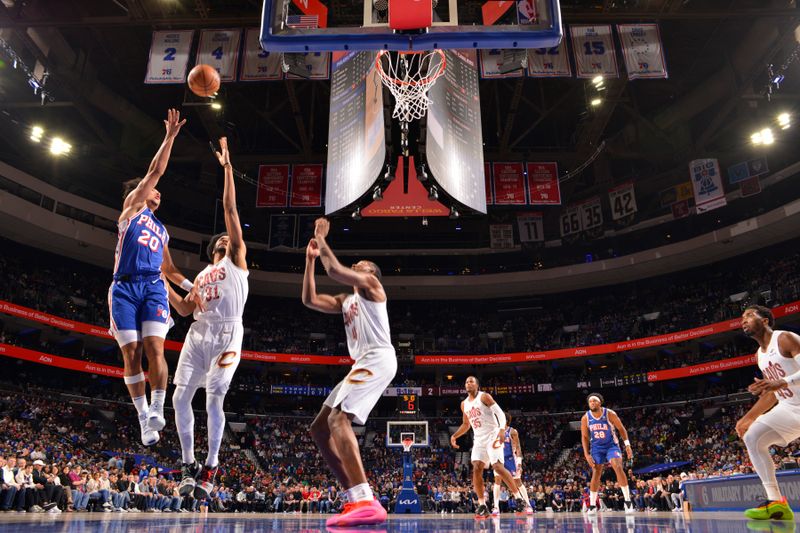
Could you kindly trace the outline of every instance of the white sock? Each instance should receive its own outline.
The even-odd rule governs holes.
[[[373,493],[370,488],[368,483],[362,483],[351,488],[347,490],[348,500],[353,503],[363,501],[372,501],[374,498]]]
[[[151,407],[159,412],[163,412],[164,405],[166,394],[166,390],[160,389],[151,389]]]
[[[146,395],[144,395],[132,399],[134,405],[136,409],[139,416],[145,415],[148,410],[148,404],[147,400]]]
[[[499,509],[499,500],[500,496],[501,488],[497,483],[493,484],[493,508],[495,509]]]
[[[531,506],[528,494],[527,489],[523,483],[519,488],[519,490],[527,506],[529,507]]]
[[[630,490],[628,485],[626,485],[620,487],[622,492],[623,492],[625,502],[630,502]]]
[[[223,408],[224,394],[213,394],[206,392],[207,425],[208,427],[208,453],[205,465],[209,467],[215,467],[219,464],[218,456],[225,425],[225,416]],[[366,483],[368,491],[369,486]]]
[[[782,496],[777,483],[763,483],[767,496],[767,500],[776,501],[781,500]]]
[[[591,506],[595,506],[597,505],[598,491],[590,491],[590,497],[589,504],[591,508]]]

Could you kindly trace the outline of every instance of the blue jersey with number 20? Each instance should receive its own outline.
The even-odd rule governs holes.
[[[170,238],[164,225],[157,219],[149,208],[145,208],[118,224],[118,242],[115,253],[115,263],[114,274],[129,275],[154,274],[160,272],[163,258],[163,250]]]

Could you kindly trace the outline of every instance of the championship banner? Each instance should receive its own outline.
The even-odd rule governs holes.
[[[292,166],[292,172],[290,202],[290,207],[321,207],[322,180],[323,166],[320,164],[296,164]]]
[[[519,213],[517,216],[518,227],[520,238],[520,242],[544,242],[543,219],[543,214],[540,212],[532,212],[530,213]]]
[[[282,165],[260,165],[258,175],[258,187],[256,201],[256,207],[286,207],[288,204],[288,195],[289,165],[284,164]]]
[[[638,210],[633,182],[629,182],[618,186],[609,191],[609,198],[613,220],[619,220],[635,214]]]
[[[758,175],[741,182],[740,183],[740,191],[742,198],[755,195],[761,193],[762,190]]]
[[[558,164],[555,162],[548,162],[544,163],[527,163],[527,179],[531,205],[560,205],[561,201],[559,180],[558,173]]]
[[[582,232],[582,219],[580,207],[578,205],[569,207],[563,211],[560,217],[560,234],[562,238],[568,236]]]
[[[241,35],[241,29],[216,30],[210,29],[201,31],[195,64],[207,64],[217,69],[220,75],[221,82],[231,82],[236,80],[236,73]]]
[[[669,188],[663,190],[659,193],[660,205],[663,208],[669,207],[677,202],[690,200],[693,196],[693,189],[691,181],[686,181]]]
[[[144,83],[149,84],[180,84],[186,82],[186,72],[193,38],[194,30],[180,30],[178,31],[154,31],[153,33],[146,75]]]
[[[486,202],[487,206],[494,204],[492,191],[493,189],[492,184],[491,169],[491,165],[487,161],[484,165],[485,184]]]
[[[767,161],[765,157],[758,158],[736,164],[728,167],[727,171],[729,182],[732,185],[769,172]]]
[[[606,78],[615,78],[619,77],[611,25],[605,25],[587,26],[575,25],[570,27],[570,31],[577,74],[578,78],[592,78],[599,76]]]
[[[495,205],[525,205],[526,201],[524,172],[524,168],[523,163],[493,163],[493,188],[495,201]]]
[[[695,202],[697,214],[707,212],[726,205],[726,200],[717,159],[699,159],[689,162],[690,177],[693,185]]]
[[[617,24],[617,30],[622,46],[622,51],[629,80],[640,79],[664,79],[668,77],[660,32],[658,24]]]
[[[651,382],[676,379],[740,368],[757,364],[757,355],[748,355],[739,357],[708,362],[691,366],[671,369],[648,372],[646,381]]]
[[[513,230],[513,226],[510,224],[489,224],[490,238],[490,249],[510,249],[514,247]]]
[[[534,78],[545,77],[572,77],[572,72],[569,60],[567,45],[567,39],[562,39],[558,46],[547,48],[528,49],[528,58],[527,75]]]
[[[302,79],[325,80],[329,79],[330,63],[331,54],[328,52],[308,52],[304,54],[305,66],[307,76],[300,76],[289,73],[286,74],[287,79]]]
[[[509,56],[515,50],[487,49],[480,49],[480,56],[481,78],[486,79],[511,78],[524,77],[524,69],[520,68],[503,73],[503,67],[506,60],[511,59]]]
[[[260,35],[260,28],[247,28],[245,38],[244,57],[239,79],[242,81],[254,81],[277,80],[282,79],[283,75],[281,68],[280,53],[272,53],[262,50],[259,39]]]
[[[603,226],[603,215],[600,197],[594,197],[580,204],[579,208],[581,216],[581,221],[583,231],[594,229]]]

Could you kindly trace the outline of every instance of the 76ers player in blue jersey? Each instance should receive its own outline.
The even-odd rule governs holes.
[[[124,379],[138,414],[143,445],[153,445],[159,440],[159,432],[165,425],[163,409],[167,383],[168,371],[163,351],[165,337],[169,327],[170,316],[167,289],[161,273],[190,292],[194,286],[174,266],[168,251],[169,236],[165,227],[154,215],[160,204],[161,196],[155,187],[166,169],[174,140],[186,120],[181,121],[179,111],[170,108],[165,124],[166,135],[144,178],[131,180],[124,184],[124,203],[118,222],[118,241],[115,253],[114,277],[109,290],[110,332],[120,346],[124,361]],[[145,392],[145,378],[142,368],[142,350],[147,355],[151,397],[149,408]]]
[[[522,467],[523,455],[518,430],[510,426],[511,420],[511,416],[507,415],[504,437],[503,456],[503,463],[505,467],[509,472],[526,505],[525,514],[533,514],[533,509],[530,502],[526,487],[522,481]],[[492,516],[500,515],[499,500],[501,489],[501,480],[499,476],[495,476],[493,490],[493,505]],[[521,512],[524,510],[518,508],[515,512]]]
[[[590,497],[588,513],[593,514],[597,513],[598,494],[603,470],[605,463],[610,463],[616,474],[617,479],[624,496],[625,513],[631,513],[635,511],[631,500],[627,477],[623,468],[617,432],[622,436],[628,458],[632,460],[633,454],[627,432],[617,414],[612,410],[602,407],[603,398],[600,394],[594,393],[588,396],[589,411],[581,418],[582,443],[585,457],[592,469],[592,478],[590,484]]]

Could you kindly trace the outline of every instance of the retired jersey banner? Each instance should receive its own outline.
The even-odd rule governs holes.
[[[283,75],[281,68],[280,53],[272,53],[262,50],[259,38],[260,28],[246,28],[246,34],[244,52],[244,57],[239,79],[242,81],[253,81],[276,80],[282,79]]]
[[[493,204],[492,186],[491,169],[491,164],[487,162],[485,164],[484,162],[485,182],[486,202],[487,206]]]
[[[495,205],[525,205],[526,201],[524,172],[524,168],[523,163],[515,163],[493,163],[493,186],[495,201]]]
[[[547,162],[543,163],[527,163],[527,179],[531,205],[561,205],[560,189],[558,173],[558,166],[556,162]]]
[[[177,84],[186,82],[186,74],[190,51],[193,39],[194,30],[182,30],[178,31],[157,31],[153,32],[150,52],[145,80],[145,84]]]
[[[578,78],[593,78],[597,76],[602,76],[608,78],[618,78],[618,72],[615,49],[613,40],[612,29],[611,25],[595,25],[591,26],[573,25],[570,30],[577,74]]]
[[[664,79],[668,78],[664,53],[658,24],[617,24],[617,30],[622,46],[623,55],[629,79]]]
[[[582,232],[582,215],[580,207],[578,205],[569,207],[564,211],[562,213],[560,217],[560,234],[562,238],[568,236]]]
[[[485,79],[502,78],[512,78],[524,76],[524,69],[522,68],[503,73],[503,67],[506,61],[514,50],[488,49],[480,49],[480,55],[481,77]]]
[[[322,180],[323,166],[320,164],[295,164],[292,168],[292,172],[290,202],[290,207],[321,207]]]
[[[256,207],[286,207],[288,203],[288,195],[289,165],[260,165],[258,175],[258,186],[256,202]]]
[[[236,72],[238,61],[239,47],[241,35],[241,29],[234,29],[220,30],[210,29],[201,31],[196,58],[196,64],[208,64],[218,70],[222,82],[231,82],[236,80]]]
[[[693,185],[696,210],[698,214],[712,210],[726,205],[726,200],[724,190],[722,184],[722,180],[717,159],[700,159],[689,162],[690,177]]]
[[[321,80],[329,78],[330,62],[331,55],[330,52],[308,52],[304,54],[305,67],[307,75],[303,76],[287,73],[286,77],[289,79],[308,79]]]
[[[579,208],[581,216],[581,224],[583,230],[589,230],[604,226],[603,225],[603,218],[602,207],[600,197],[594,197],[580,204]]]
[[[613,220],[619,220],[635,214],[638,210],[633,182],[629,182],[616,187],[609,191],[609,198]]]
[[[528,61],[527,72],[529,77],[572,77],[572,73],[568,55],[567,44],[567,39],[562,38],[561,42],[556,47],[531,49],[528,50]]]
[[[520,238],[520,242],[544,242],[543,221],[543,214],[540,212],[533,212],[531,213],[518,213],[517,218],[518,226]]]

